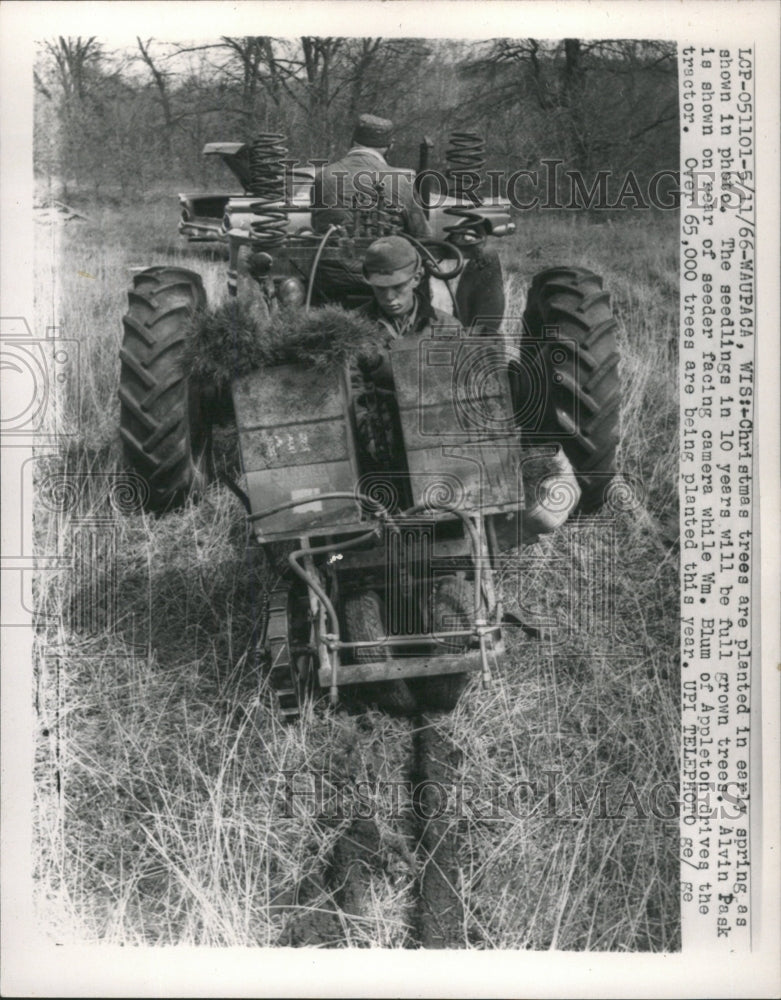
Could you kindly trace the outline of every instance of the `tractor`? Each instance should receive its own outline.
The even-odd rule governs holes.
[[[315,368],[296,353],[296,323],[314,331],[336,323],[353,330],[355,301],[329,307],[318,296],[317,273],[323,259],[358,258],[378,236],[399,232],[399,219],[378,190],[371,206],[355,205],[350,224],[315,234],[307,197],[313,174],[286,161],[282,136],[265,134],[250,145],[216,144],[206,149],[232,163],[246,188],[245,195],[225,201],[220,232],[229,245],[228,302],[240,308],[254,358],[253,330],[289,332],[290,342],[249,366],[239,354],[228,387],[205,384],[187,368],[188,347],[199,319],[209,312],[201,278],[182,267],[150,267],[134,275],[120,356],[121,435],[127,460],[148,485],[148,508],[160,514],[198,492],[210,476],[213,425],[227,418],[237,429],[242,484],[222,475],[244,505],[251,534],[281,569],[264,610],[260,642],[283,719],[296,720],[318,690],[328,690],[332,704],[345,694],[400,714],[452,709],[473,672],[489,682],[503,648],[504,609],[493,576],[499,554],[561,524],[573,509],[593,510],[603,502],[614,471],[618,415],[616,324],[601,279],[584,268],[558,267],[544,270],[531,281],[520,342],[510,345],[501,331],[504,297],[500,260],[486,241],[514,232],[507,202],[481,200],[474,181],[483,162],[483,142],[473,132],[452,135],[443,189],[431,183],[426,140],[415,183],[436,237],[415,242],[427,274],[427,295],[454,315],[453,327],[394,340],[388,351],[393,389],[356,390],[354,357]],[[530,477],[529,443],[546,458],[545,474]]]

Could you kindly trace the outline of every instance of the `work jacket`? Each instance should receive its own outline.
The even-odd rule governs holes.
[[[356,203],[374,206],[374,186],[379,183],[382,187],[386,204],[401,211],[402,230],[416,237],[431,236],[431,230],[422,208],[416,203],[413,190],[414,171],[408,169],[390,166],[378,150],[367,147],[354,147],[343,158],[321,168],[315,175],[312,202],[312,225],[315,232],[324,233],[330,225],[342,225],[352,221],[351,209]]]
[[[389,318],[383,313],[375,299],[358,310],[358,314],[377,322],[387,335],[384,339],[385,351],[379,350],[375,357],[364,356],[359,361],[358,366],[361,376],[380,388],[391,388],[393,384],[391,367],[387,350],[393,340],[403,336],[423,335],[456,337],[463,334],[463,330],[457,319],[433,307],[423,296],[416,294],[414,307],[411,313],[396,320]]]

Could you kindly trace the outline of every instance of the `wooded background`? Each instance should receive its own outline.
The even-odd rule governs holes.
[[[172,44],[141,36],[125,47],[112,49],[95,37],[60,37],[39,43],[35,71],[35,174],[55,198],[121,201],[164,194],[184,185],[235,188],[225,168],[200,155],[206,141],[249,141],[260,131],[281,131],[292,156],[329,158],[347,149],[355,116],[364,111],[390,117],[396,123],[397,143],[390,160],[397,165],[417,166],[418,146],[425,134],[437,144],[432,166],[442,166],[450,130],[473,127],[487,141],[487,170],[538,169],[541,160],[554,157],[588,178],[605,169],[620,177],[631,169],[642,183],[659,170],[678,168],[678,100],[675,44],[664,41],[496,39],[485,42],[386,38],[227,36],[209,42]]]

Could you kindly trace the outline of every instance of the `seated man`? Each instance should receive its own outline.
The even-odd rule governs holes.
[[[390,120],[370,115],[360,115],[353,132],[352,146],[344,157],[321,168],[315,176],[312,201],[312,224],[315,232],[325,232],[329,225],[344,225],[350,222],[351,210],[355,204],[371,206],[371,197],[376,185],[380,185],[386,205],[400,210],[402,230],[418,238],[432,235],[422,207],[416,203],[413,190],[414,172],[410,169],[392,166],[387,163],[386,156],[393,147],[393,124]]]
[[[315,175],[312,199],[312,228],[317,233],[325,233],[331,225],[343,226],[351,230],[355,207],[375,208],[380,191],[385,205],[391,209],[401,230],[419,238],[432,235],[424,210],[416,202],[413,189],[414,172],[408,169],[390,166],[385,159],[393,145],[393,122],[371,115],[360,115],[354,130],[351,148],[344,157],[321,168]],[[359,295],[366,290],[361,278],[361,264],[357,257],[350,259],[343,257],[339,260],[322,259],[314,285],[320,301],[336,301],[344,303],[349,296]]]
[[[363,269],[363,279],[371,288],[374,298],[358,312],[377,323],[385,332],[384,342],[386,347],[397,337],[446,332],[450,337],[464,333],[456,318],[433,307],[420,292],[423,271],[421,259],[416,248],[401,236],[387,236],[377,240],[367,248]],[[403,459],[398,411],[393,394],[393,377],[388,352],[380,350],[373,357],[363,356],[354,367],[351,380],[356,427],[366,468],[372,471],[397,467]]]
[[[427,333],[433,326],[448,327],[453,335],[461,331],[460,325],[454,317],[434,308],[420,290],[423,273],[422,261],[416,248],[402,236],[389,236],[378,239],[367,249],[362,271],[364,280],[370,285],[374,296],[373,300],[361,309],[361,313],[382,325],[388,332],[388,341],[405,335]]]

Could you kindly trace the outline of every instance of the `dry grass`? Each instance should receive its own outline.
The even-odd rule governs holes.
[[[36,763],[39,908],[56,939],[165,944],[271,945],[285,941],[290,904],[297,903],[314,919],[328,901],[322,870],[340,823],[315,823],[301,797],[286,818],[279,774],[326,770],[332,780],[399,781],[409,777],[410,723],[371,711],[355,716],[316,708],[301,727],[281,728],[253,645],[271,570],[247,539],[240,507],[228,492],[214,486],[199,503],[162,519],[109,513],[114,552],[99,562],[93,588],[116,581],[117,614],[93,635],[78,630],[73,608],[83,606],[77,574],[44,574],[38,584],[39,608],[59,623],[41,628],[35,689],[41,730]],[[536,640],[510,632],[508,656],[491,690],[472,685],[456,711],[435,725],[463,751],[458,778],[483,790],[494,781],[504,792],[521,781],[557,781],[561,803],[552,815],[549,797],[517,794],[516,813],[494,821],[471,814],[461,820],[464,848],[460,888],[465,904],[464,947],[672,950],[679,946],[676,819],[640,818],[631,806],[615,818],[567,813],[575,785],[589,803],[605,781],[613,803],[631,781],[643,806],[660,781],[677,781],[677,557],[665,545],[658,526],[675,516],[677,455],[675,360],[677,266],[674,218],[598,225],[539,216],[520,220],[518,236],[501,243],[513,315],[520,316],[530,275],[550,262],[584,264],[604,275],[621,322],[624,385],[622,467],[645,485],[645,504],[612,520],[575,523],[518,554],[503,569],[504,595],[555,622]],[[212,304],[223,296],[225,264],[212,251],[182,248],[175,237],[176,207],[143,215],[96,209],[89,224],[69,223],[62,235],[59,315],[66,335],[82,344],[77,441],[39,466],[38,479],[57,471],[105,473],[122,468],[117,440],[120,321],[132,267],[168,262],[200,271]],[[414,882],[395,817],[379,812],[385,875],[370,877],[365,917],[344,917],[339,932],[347,944],[401,947],[409,943]],[[36,509],[36,533],[41,552],[67,548],[81,521],[108,510],[94,480],[69,515]],[[611,533],[615,634],[589,624],[588,598],[596,591],[589,549]],[[41,314],[52,282],[48,230],[42,228],[38,283]],[[583,627],[570,633],[560,617],[568,603]]]

